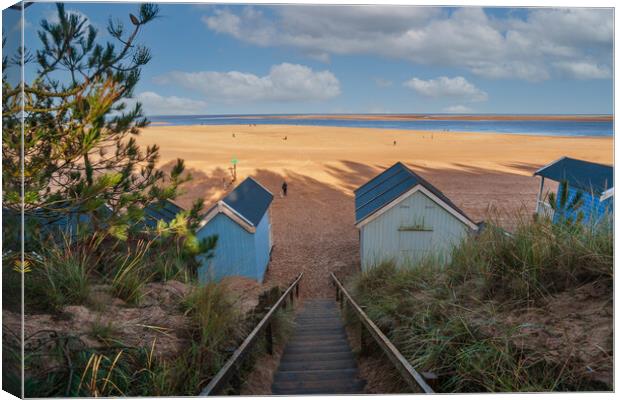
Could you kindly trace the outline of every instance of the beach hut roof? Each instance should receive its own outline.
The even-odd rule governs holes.
[[[148,219],[156,221],[162,220],[167,223],[170,223],[176,216],[180,212],[185,211],[181,207],[169,200],[162,200],[164,201],[159,201],[148,204],[144,209],[145,217]]]
[[[263,186],[251,177],[248,177],[224,198],[216,203],[207,213],[200,225],[200,229],[219,213],[223,212],[249,232],[253,233],[268,209],[273,199],[273,194]]]
[[[355,190],[356,225],[359,224],[380,210],[392,204],[401,196],[409,192],[416,187],[422,187],[440,205],[449,210],[466,224],[476,231],[477,225],[443,193],[427,181],[400,162],[398,162],[365,184]]]
[[[541,176],[558,182],[567,181],[569,185],[587,191],[591,191],[598,195],[606,191],[614,186],[613,177],[613,167],[608,165],[600,164],[566,157],[564,157],[536,171],[534,175]]]
[[[248,177],[222,200],[224,202],[254,226],[257,226],[273,200],[273,194],[263,186],[251,177]]]

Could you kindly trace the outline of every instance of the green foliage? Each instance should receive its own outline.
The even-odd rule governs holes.
[[[551,192],[548,196],[548,201],[555,214],[560,215],[559,222],[570,227],[576,227],[582,223],[584,218],[584,213],[580,209],[584,204],[583,195],[584,195],[582,191],[577,191],[574,197],[573,197],[569,203],[569,186],[568,181],[565,180],[559,183],[559,199],[556,199],[555,193]]]
[[[112,342],[119,333],[118,327],[111,321],[103,322],[99,319],[98,319],[92,323],[90,331],[90,335],[95,338],[101,341],[106,342]]]
[[[611,225],[600,224],[595,227],[571,224],[554,224],[547,219],[539,219],[532,221],[522,221],[511,235],[492,224],[478,236],[465,241],[452,254],[452,265],[448,270],[451,280],[456,283],[476,277],[486,283],[484,289],[487,296],[508,299],[517,299],[529,302],[547,294],[557,292],[581,282],[601,280],[611,285],[613,274],[613,229]]]
[[[235,330],[240,326],[241,316],[236,310],[235,301],[226,290],[225,286],[212,282],[195,288],[194,292],[188,296],[184,303],[185,310],[192,320],[197,330],[200,340],[200,344],[210,348],[216,348],[229,341],[231,336],[237,336],[240,332]]]
[[[25,295],[28,304],[39,306],[44,309],[59,310],[66,305],[83,304],[88,301],[90,290],[89,276],[96,261],[96,254],[90,246],[76,246],[68,235],[63,235],[62,245],[49,245],[35,262],[31,271],[25,273]]]
[[[173,279],[188,282],[196,278],[197,270],[200,265],[198,258],[205,259],[211,258],[217,243],[217,236],[198,239],[195,233],[202,215],[203,201],[199,198],[190,210],[182,211],[169,223],[159,220],[155,231],[156,235],[153,242],[153,252],[158,256],[151,259],[151,268],[154,274],[154,280],[163,281]]]
[[[135,246],[128,247],[127,253],[116,257],[117,263],[115,275],[112,279],[112,287],[115,295],[131,304],[138,304],[143,296],[143,285],[151,279],[148,275],[147,268],[143,262],[150,246],[150,242],[139,241]]]
[[[127,240],[130,228],[140,222],[140,215],[136,210],[153,201],[176,197],[178,185],[185,181],[183,160],[178,160],[169,177],[155,167],[159,154],[157,145],[141,149],[134,138],[149,122],[143,117],[140,103],[128,107],[143,66],[151,60],[150,51],[136,41],[144,27],[158,17],[159,9],[155,4],[140,4],[137,15],[127,15],[130,24],[127,30],[122,21],[110,21],[108,30],[113,42],[99,43],[97,30],[84,16],[66,12],[64,4],[58,2],[55,21],[42,20],[38,34],[40,45],[25,61],[33,64],[37,71],[29,82],[11,82],[7,77],[8,69],[23,67],[13,61],[21,58],[3,58],[3,206],[16,215],[20,214],[23,200],[27,224],[26,238],[32,244],[42,244],[38,237],[42,231],[30,225],[45,226],[72,213],[90,217],[88,228],[93,232],[104,232],[120,240]],[[24,184],[27,191],[22,200],[20,194],[22,179],[20,166],[22,146],[22,99],[24,124]],[[98,212],[104,205],[110,208],[107,213]],[[18,251],[19,241],[13,241],[13,250]]]
[[[512,309],[540,301],[546,295],[594,281],[607,285],[610,295],[613,281],[613,233],[611,227],[577,230],[564,224],[554,225],[548,219],[521,223],[512,235],[491,224],[479,236],[471,238],[454,250],[450,264],[442,268],[431,261],[417,265],[398,267],[392,262],[384,262],[363,273],[352,282],[354,294],[369,316],[388,336],[415,368],[422,371],[432,371],[439,376],[439,390],[443,392],[500,391],[540,391],[601,389],[589,380],[579,366],[570,364],[568,360],[554,360],[540,353],[517,346],[519,333],[515,327],[498,319],[498,309]]]

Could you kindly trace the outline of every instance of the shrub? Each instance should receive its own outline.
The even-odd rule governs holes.
[[[558,292],[576,284],[600,280],[607,283],[611,287],[613,276],[613,233],[611,226],[603,224],[592,226],[569,224],[554,224],[549,219],[543,218],[530,221],[521,221],[511,235],[492,224],[478,236],[472,237],[467,240],[453,252],[451,265],[446,270],[449,278],[454,284],[470,279],[478,279],[484,282],[487,296],[505,299],[517,299],[530,302],[548,294]]]
[[[143,296],[143,286],[150,279],[150,275],[143,262],[145,256],[150,246],[150,242],[139,241],[134,247],[128,246],[126,255],[119,255],[116,259],[118,263],[115,274],[112,280],[112,286],[114,294],[118,297],[132,304],[138,304]]]
[[[518,334],[515,327],[500,322],[498,310],[511,310],[523,303],[543,301],[546,295],[593,281],[606,284],[611,296],[613,260],[613,233],[609,226],[592,227],[562,224],[554,225],[547,219],[520,222],[514,233],[510,234],[492,224],[479,235],[468,239],[455,249],[447,266],[435,265],[430,261],[414,265],[397,267],[393,262],[384,262],[360,274],[351,283],[356,300],[363,306],[368,315],[390,338],[412,365],[422,371],[432,371],[439,376],[439,390],[445,392],[491,391],[543,391],[588,389],[598,384],[588,382],[579,366],[570,364],[570,360],[554,361],[542,354],[531,350],[526,353],[514,344]]]
[[[101,341],[106,342],[112,342],[119,333],[119,328],[111,321],[103,322],[99,319],[92,323],[90,331],[90,335],[95,338]]]
[[[77,243],[67,234],[63,234],[61,244],[49,243],[40,256],[33,257],[33,266],[30,272],[25,272],[25,293],[29,303],[39,305],[43,308],[60,309],[66,305],[79,304],[85,304],[88,300],[90,292],[90,272],[96,261],[92,247],[82,243]]]

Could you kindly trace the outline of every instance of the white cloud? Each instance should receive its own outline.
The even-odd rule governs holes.
[[[173,71],[156,78],[156,83],[180,85],[185,88],[198,91],[211,101],[221,101],[234,103],[239,102],[272,101],[296,101],[323,100],[335,97],[340,94],[340,87],[338,79],[329,71],[315,71],[306,66],[295,64],[283,63],[271,67],[268,75],[260,77],[254,74],[235,71],[223,72],[210,71],[192,72]]]
[[[560,70],[566,73],[570,76],[577,79],[607,79],[611,77],[611,70],[609,67],[585,61],[583,62],[559,62],[553,65]]]
[[[246,7],[238,12],[225,8],[216,8],[202,18],[208,29],[260,46],[283,46],[295,48],[307,55],[320,55],[324,59],[333,54],[372,54],[408,60],[414,63],[464,68],[477,75],[499,79],[518,79],[537,81],[550,78],[556,70],[553,63],[562,62],[578,63],[590,60],[604,69],[612,66],[613,30],[613,11],[609,9],[572,8],[568,9],[530,9],[524,18],[491,16],[482,9],[471,7],[452,9],[433,7],[387,6],[295,6],[275,6],[269,15],[254,7]]]
[[[452,97],[463,98],[470,101],[486,101],[488,97],[487,93],[481,90],[469,82],[463,77],[459,76],[452,78],[442,76],[434,79],[424,80],[415,77],[403,83],[405,86],[427,97]]]
[[[444,108],[443,111],[449,113],[462,114],[471,113],[474,111],[471,108],[463,105],[455,105]]]
[[[204,114],[207,108],[207,104],[205,101],[195,100],[174,96],[165,97],[151,91],[147,91],[138,94],[136,98],[142,105],[146,115],[189,115]]]

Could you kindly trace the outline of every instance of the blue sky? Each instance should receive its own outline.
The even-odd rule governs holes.
[[[253,6],[160,4],[161,18],[146,26],[138,41],[152,49],[153,59],[145,68],[135,94],[149,114],[336,113],[431,113],[435,112],[593,114],[612,113],[613,14],[611,9],[498,9],[385,6],[360,7],[300,6]],[[109,17],[129,23],[128,14],[138,9],[136,4],[69,3],[67,9],[84,15],[100,31],[99,41],[111,40],[105,29]],[[27,9],[26,44],[30,49],[38,47],[37,30],[41,19],[54,16],[55,6],[50,3],[36,3]]]

